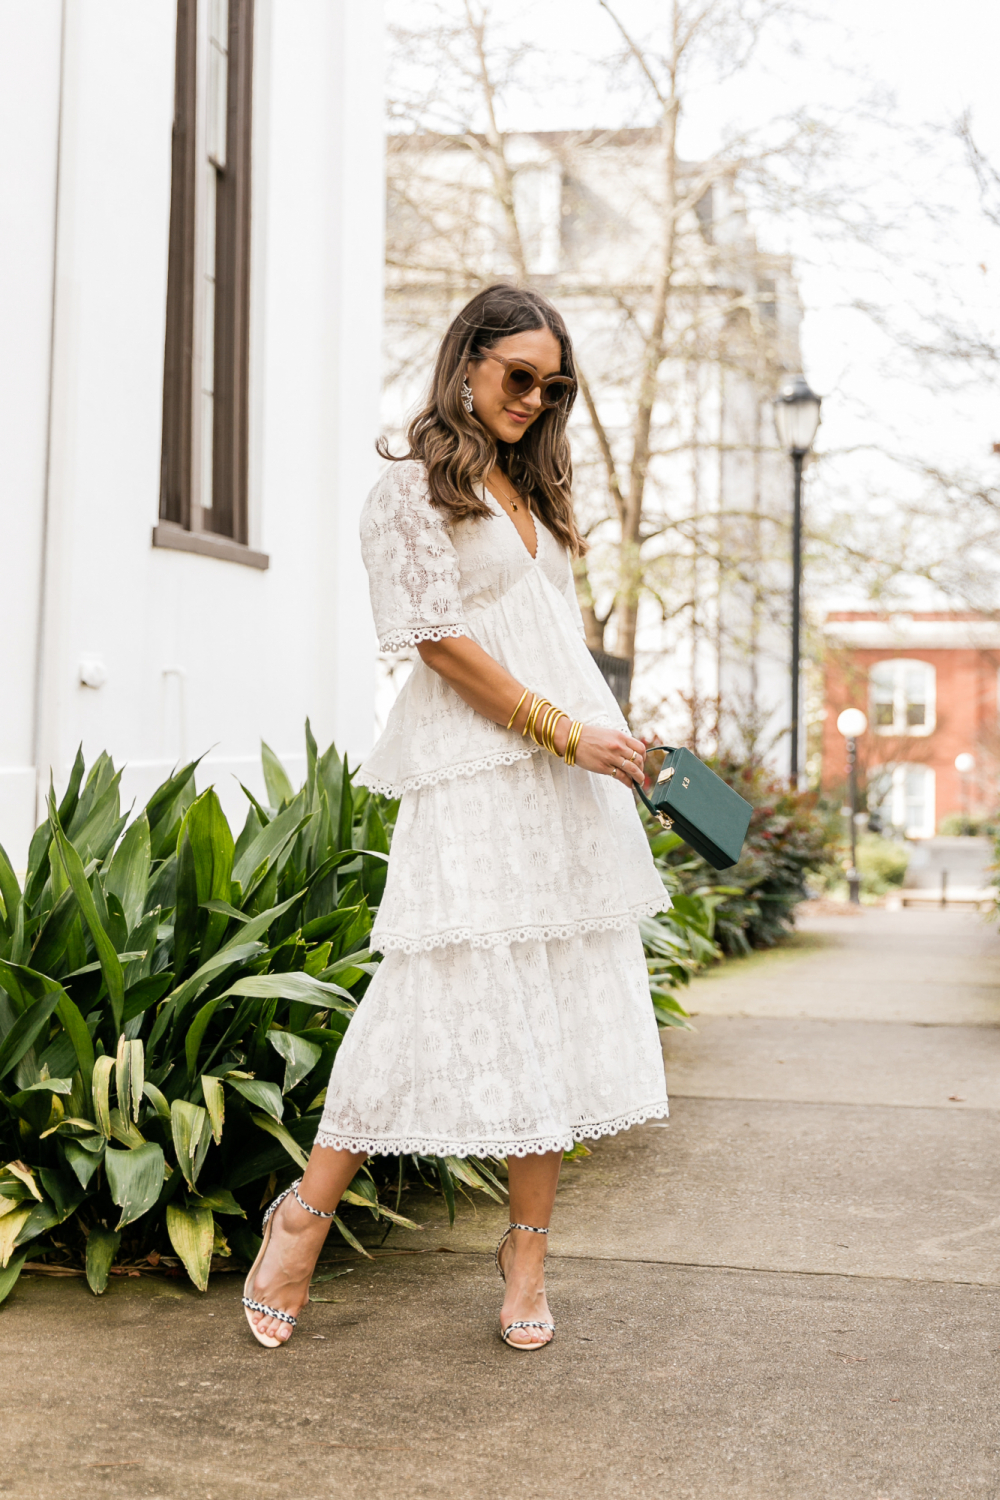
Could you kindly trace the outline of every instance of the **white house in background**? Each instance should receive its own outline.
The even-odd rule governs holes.
[[[382,4],[366,0],[0,0],[0,595],[3,623],[0,692],[0,839],[20,864],[52,774],[63,784],[80,740],[89,762],[103,748],[125,764],[124,800],[143,799],[177,762],[208,751],[198,783],[214,782],[231,814],[246,806],[235,777],[261,792],[259,742],[263,736],[296,774],[303,769],[302,722],[310,714],[317,737],[360,755],[372,740],[375,644],[357,538],[359,508],[377,472],[383,212]]]

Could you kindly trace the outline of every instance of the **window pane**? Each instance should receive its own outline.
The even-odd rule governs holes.
[[[921,726],[925,724],[926,720],[926,705],[922,702],[917,703],[908,701],[906,707],[906,722],[908,726]]]
[[[907,829],[923,829],[925,821],[926,771],[923,766],[911,766],[906,768],[905,779],[905,825]]]
[[[894,674],[891,664],[884,664],[880,663],[873,668],[871,674],[871,689],[873,702],[892,702],[894,690]]]
[[[891,727],[893,723],[893,704],[891,699],[887,702],[875,702],[875,722],[877,727]]]

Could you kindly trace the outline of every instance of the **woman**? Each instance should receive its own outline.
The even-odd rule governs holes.
[[[667,1114],[662,1061],[636,919],[669,906],[629,790],[642,776],[643,744],[632,735],[586,646],[569,558],[583,549],[573,516],[567,422],[576,387],[571,339],[556,308],[532,291],[496,284],[473,298],[449,327],[438,354],[429,401],[409,427],[409,455],[393,461],[369,497],[361,521],[362,548],[382,651],[416,646],[420,657],[357,781],[400,801],[386,885],[370,944],[384,956],[336,1057],[319,1132],[303,1179],[268,1210],[263,1248],[248,1278],[244,1303],[257,1339],[273,1348],[290,1336],[337,1202],[367,1154],[500,1155],[508,1159],[511,1224],[495,1257],[506,1287],[500,1318],[503,1340],[520,1351],[542,1348],[554,1335],[544,1287],[545,1246],[563,1152],[575,1142]]]

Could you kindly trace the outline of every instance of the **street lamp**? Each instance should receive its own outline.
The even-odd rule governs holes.
[[[853,904],[860,905],[860,879],[857,868],[857,812],[856,739],[867,730],[867,716],[859,709],[845,709],[837,718],[837,729],[847,741],[847,768],[849,777],[851,817],[851,865],[847,873],[850,900]]]
[[[774,401],[774,418],[779,441],[792,457],[794,480],[793,537],[791,692],[791,785],[797,789],[799,772],[799,681],[801,606],[801,501],[803,461],[812,446],[819,423],[821,400],[809,387],[802,374],[787,379]]]
[[[967,823],[970,816],[969,778],[976,765],[975,757],[970,752],[962,752],[955,759],[954,764],[961,776],[963,815]]]

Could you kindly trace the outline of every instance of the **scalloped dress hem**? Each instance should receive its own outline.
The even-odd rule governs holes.
[[[583,917],[564,924],[535,925],[505,929],[491,933],[478,933],[466,928],[456,929],[419,938],[410,938],[401,934],[379,933],[377,920],[370,938],[370,950],[384,954],[395,950],[409,955],[428,952],[451,945],[464,944],[474,949],[488,949],[507,946],[514,943],[563,941],[591,932],[625,931],[643,917],[653,917],[670,909],[670,899],[665,889],[661,900],[652,899],[632,906],[625,912],[599,917]]]
[[[369,1155],[421,1155],[447,1157],[523,1157],[571,1150],[574,1144],[616,1134],[633,1126],[669,1116],[669,1105],[665,1095],[660,1101],[605,1120],[586,1122],[572,1127],[565,1135],[524,1139],[510,1137],[470,1142],[420,1137],[387,1137],[381,1138],[341,1135],[319,1129],[314,1144],[322,1147]]]

